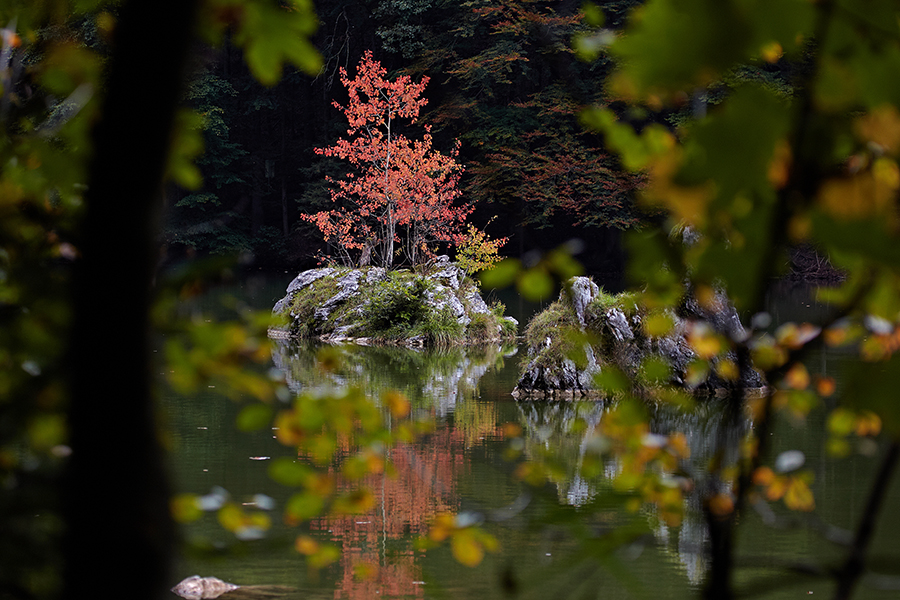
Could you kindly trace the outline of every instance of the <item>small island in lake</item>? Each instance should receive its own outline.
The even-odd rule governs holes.
[[[687,338],[705,328],[736,338],[744,337],[744,329],[734,308],[721,293],[702,307],[691,294],[686,294],[682,306],[663,315],[668,325],[656,335],[653,330],[660,327],[645,327],[645,321],[649,316],[634,293],[608,294],[587,277],[575,277],[565,285],[558,299],[532,318],[525,330],[526,359],[522,365],[520,378],[513,394],[517,398],[569,398],[597,393],[596,377],[606,369],[612,368],[626,375],[630,381],[643,381],[641,374],[649,363],[656,364],[668,382],[697,392],[718,393],[733,387],[758,388],[763,385],[759,373],[752,371],[740,378],[730,379],[719,375],[715,367],[698,378],[689,374],[689,365],[699,357]],[[713,368],[719,362],[713,358]]]
[[[272,337],[319,340],[332,343],[387,344],[422,346],[493,343],[516,338],[518,322],[504,314],[505,307],[498,302],[489,307],[482,298],[477,283],[446,256],[439,256],[426,267],[413,271],[376,268],[325,267],[301,272],[287,287],[286,295],[276,303],[272,313],[284,319],[283,326],[269,330]]]

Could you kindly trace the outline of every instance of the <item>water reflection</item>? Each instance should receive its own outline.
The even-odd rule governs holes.
[[[414,540],[426,534],[430,523],[437,514],[457,511],[459,504],[458,481],[466,469],[465,440],[461,433],[448,427],[443,427],[415,445],[402,445],[391,450],[389,456],[394,472],[391,476],[381,475],[367,477],[362,483],[375,493],[374,507],[365,513],[348,516],[340,519],[328,518],[318,519],[310,525],[313,530],[326,533],[341,546],[342,579],[338,582],[339,598],[373,598],[380,594],[395,597],[422,597],[422,569],[417,559],[422,555],[414,549]],[[360,482],[339,482],[339,490],[354,490]],[[372,575],[368,577],[359,577],[360,573]]]
[[[374,503],[365,514],[311,523],[316,539],[330,539],[344,551],[341,562],[320,572],[315,580],[291,546],[298,532],[296,527],[253,543],[255,551],[226,559],[190,558],[179,576],[205,572],[242,584],[283,584],[299,590],[289,598],[496,598],[508,591],[497,574],[510,572],[519,583],[518,598],[564,597],[565,573],[571,573],[569,591],[602,590],[603,598],[692,597],[707,568],[704,549],[709,542],[698,489],[684,495],[684,518],[677,528],[659,524],[651,504],[634,514],[608,500],[621,465],[610,457],[587,477],[580,468],[595,449],[589,431],[601,425],[610,407],[601,402],[571,403],[515,402],[509,397],[517,376],[513,348],[456,349],[434,352],[396,348],[337,348],[344,367],[327,376],[315,368],[315,347],[281,344],[273,357],[293,394],[322,385],[360,384],[376,398],[388,387],[405,393],[418,413],[434,419],[434,431],[413,444],[397,446],[389,455],[397,476],[372,475],[364,482],[373,490]],[[199,398],[170,397],[178,451],[175,463],[181,490],[204,494],[218,484],[243,501],[262,491],[282,508],[289,493],[267,478],[266,462],[247,459],[295,453],[272,439],[268,430],[255,436],[237,432],[232,425],[239,408],[212,389]],[[824,408],[808,415],[806,426],[781,418],[773,435],[772,455],[799,448],[816,468],[816,511],[828,522],[852,529],[864,505],[874,470],[872,459],[856,456],[837,461],[821,459],[826,428]],[[728,449],[732,460],[749,423],[726,427],[714,401],[686,414],[656,409],[650,422],[653,435],[682,431],[691,452],[684,464],[687,478],[701,482],[716,444]],[[757,560],[762,574],[783,578],[783,565],[804,561],[823,564],[836,555],[822,537],[793,529],[762,526],[760,517],[748,510],[742,517],[741,557]],[[458,565],[446,547],[423,554],[415,550],[414,540],[425,533],[430,518],[443,511],[474,511],[484,514],[489,530],[500,538],[502,551],[476,570]],[[567,562],[578,551],[557,525],[539,521],[553,510],[566,511],[565,517],[584,519],[598,536],[618,528],[629,514],[652,524],[652,532],[614,555],[622,564],[618,574],[597,561]],[[511,474],[516,467],[504,461],[503,423],[518,423],[526,461],[537,463],[556,457],[548,494],[530,489],[530,501],[517,505],[526,487]],[[900,511],[886,511],[880,536],[873,548],[886,557],[895,556]],[[773,327],[787,318],[803,320],[818,306],[799,294],[795,302],[772,307]],[[811,355],[808,365],[810,372],[837,372],[840,356],[823,352]],[[216,523],[194,529],[225,548],[227,540]],[[623,571],[645,585],[644,595],[624,585]],[[773,504],[771,521],[797,517]],[[781,594],[758,593],[767,598],[797,597],[795,588]],[[889,498],[895,507],[900,501],[900,480]],[[514,512],[514,518],[495,517],[493,513]],[[544,526],[538,530],[526,527],[529,521]],[[816,598],[827,591],[824,585],[816,589]]]
[[[474,347],[457,347],[430,349],[350,345],[330,347],[337,356],[340,367],[335,373],[326,375],[316,368],[316,345],[276,340],[272,360],[283,375],[291,392],[300,393],[307,388],[320,386],[326,376],[335,385],[359,385],[374,395],[388,389],[402,391],[416,407],[431,409],[435,416],[442,418],[455,411],[466,399],[477,396],[479,381],[489,370],[501,370],[505,360],[517,353],[516,346],[487,345]]]
[[[588,456],[603,451],[597,430],[613,403],[600,400],[587,402],[522,402],[517,405],[524,432],[525,450],[528,460],[540,464],[551,460],[554,467],[546,470],[556,488],[559,503],[578,507],[589,504],[599,495],[613,491],[613,481],[623,470],[621,459],[613,454],[603,453],[603,466],[598,477],[587,478],[583,475],[582,466]],[[652,407],[649,422],[650,435],[664,436],[676,432],[684,433],[691,456],[681,465],[685,475],[698,482],[716,452],[723,452],[715,458],[728,464],[738,458],[740,444],[751,424],[748,418],[736,426],[729,425],[719,402],[711,400],[687,412],[663,406]],[[643,510],[651,521],[658,521],[654,534],[659,545],[678,562],[692,585],[700,585],[706,570],[705,546],[709,537],[702,509],[702,496],[700,486],[690,488],[684,499],[684,516],[678,528],[669,528],[661,519],[657,520],[653,505],[646,505]]]
[[[324,373],[316,367],[315,346],[279,343],[273,356],[276,367],[283,372],[288,387],[294,394],[324,385],[359,385],[375,399],[386,389],[401,390],[420,414],[425,413],[436,423],[433,431],[412,444],[400,444],[388,450],[389,474],[377,473],[356,481],[343,481],[337,469],[331,469],[339,494],[367,487],[374,498],[369,511],[340,518],[321,518],[310,522],[310,529],[330,539],[342,548],[335,598],[424,597],[425,576],[420,562],[424,554],[415,549],[415,539],[426,535],[430,523],[438,513],[457,513],[460,507],[460,482],[471,469],[469,452],[473,447],[502,438],[496,402],[480,402],[480,382],[486,373],[502,369],[505,359],[515,354],[515,347],[488,346],[473,348],[421,349],[348,346],[329,349],[340,354],[334,373]],[[342,449],[346,456],[352,451],[349,446]]]

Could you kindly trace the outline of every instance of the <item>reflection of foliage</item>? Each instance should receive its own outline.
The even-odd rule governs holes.
[[[476,445],[482,440],[487,438],[496,437],[498,432],[497,423],[498,418],[496,405],[492,402],[480,402],[474,397],[457,405],[453,414],[454,429],[462,432],[466,447],[471,447]]]

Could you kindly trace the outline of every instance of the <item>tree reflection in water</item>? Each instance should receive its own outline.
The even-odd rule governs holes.
[[[479,381],[488,370],[501,368],[505,358],[515,353],[515,348],[491,346],[429,350],[389,347],[335,347],[330,350],[339,355],[337,370],[327,374],[316,368],[315,352],[308,346],[280,342],[272,356],[277,368],[282,371],[289,389],[295,394],[325,385],[362,387],[375,400],[387,389],[403,392],[419,417],[435,421],[435,430],[411,443],[400,443],[387,451],[388,466],[383,473],[371,474],[360,480],[345,480],[336,466],[327,469],[335,481],[338,494],[366,487],[373,495],[372,507],[363,513],[314,519],[309,525],[311,531],[330,537],[341,549],[340,573],[334,597],[367,599],[377,597],[424,597],[424,578],[420,559],[423,552],[415,548],[415,539],[425,536],[436,515],[460,511],[459,479],[469,470],[467,451],[485,440],[497,441],[503,437],[495,402],[478,402]],[[354,452],[353,440],[342,439],[336,463]],[[444,419],[453,413],[452,425]]]

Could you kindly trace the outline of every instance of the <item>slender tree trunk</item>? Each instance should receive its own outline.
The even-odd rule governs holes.
[[[256,236],[264,223],[264,216],[262,200],[262,192],[261,185],[255,187],[251,192],[251,232],[253,236]]]
[[[69,429],[72,456],[63,480],[64,515],[66,524],[63,598],[75,600],[113,594],[139,600],[160,598],[170,584],[170,565],[175,531],[169,513],[169,490],[154,417],[149,332],[150,285],[154,264],[160,186],[176,105],[180,97],[182,74],[198,2],[194,0],[130,0],[121,7],[101,117],[93,134],[94,156],[90,171],[73,302],[74,312],[68,359],[70,392]]]
[[[287,185],[286,180],[287,171],[286,166],[288,164],[286,156],[286,139],[287,117],[286,102],[282,102],[281,144],[281,194],[282,216],[283,234],[286,239],[289,235],[290,229],[286,189]]]
[[[388,114],[387,125],[387,144],[384,179],[385,199],[387,214],[384,265],[385,269],[391,269],[393,260],[395,228],[392,201],[392,199],[388,191],[389,174],[391,154],[391,120],[392,115]]]

